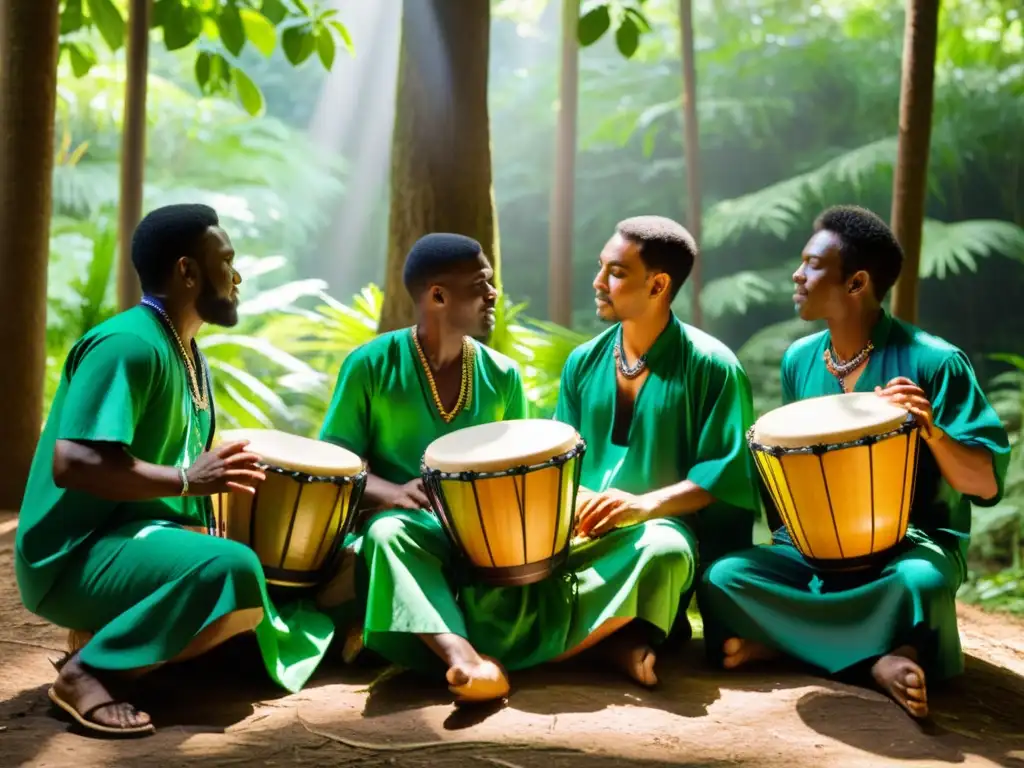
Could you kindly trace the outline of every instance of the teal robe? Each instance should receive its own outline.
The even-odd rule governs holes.
[[[426,672],[442,671],[441,663],[416,635],[451,633],[467,638],[480,653],[495,658],[511,671],[547,662],[578,645],[608,618],[642,616],[665,634],[674,620],[683,581],[689,581],[680,547],[685,543],[677,531],[653,529],[617,532],[573,551],[563,571],[535,584],[513,587],[493,587],[474,583],[461,566],[463,561],[434,514],[428,510],[388,510],[374,513],[348,544],[359,554],[361,566],[357,571],[357,591],[365,597],[364,646],[396,664]],[[467,426],[527,417],[527,406],[521,376],[514,361],[476,342],[472,399],[449,424],[440,419],[409,328],[382,335],[353,352],[345,359],[320,437],[365,457],[372,473],[399,485],[420,477],[420,463],[426,447],[437,438]],[[338,625],[351,618],[352,605],[336,613]]]
[[[92,329],[72,347],[33,461],[19,517],[15,551],[15,574],[25,608],[62,627],[94,634],[79,654],[83,663],[100,670],[131,670],[173,660],[208,624],[232,611],[262,607],[265,616],[256,631],[266,668],[273,679],[289,691],[299,690],[317,666],[333,636],[332,620],[299,602],[277,609],[268,596],[262,568],[254,553],[244,545],[186,529],[208,526],[206,498],[176,497],[136,502],[114,502],[56,486],[51,468],[57,439],[121,443],[139,461],[188,468],[209,444],[214,409],[200,412],[193,408],[186,369],[174,340],[150,309],[139,306],[123,312]]]
[[[954,346],[884,312],[872,332],[873,351],[853,390],[868,393],[904,375],[921,387],[932,404],[935,424],[952,440],[990,451],[999,493],[989,500],[963,496],[947,484],[925,442],[921,443],[915,490],[906,540],[880,569],[854,576],[823,573],[807,562],[791,543],[787,530],[779,528],[771,544],[722,560],[708,571],[703,588],[712,616],[705,616],[705,635],[717,651],[729,636],[756,641],[831,673],[852,671],[905,644],[915,645],[929,680],[938,681],[963,672],[963,660],[956,618],[955,594],[967,575],[966,559],[971,527],[971,503],[990,507],[1001,500],[1009,457],[1008,435],[978,384],[967,356]],[[781,361],[784,402],[842,393],[823,361],[823,353],[831,342],[827,330],[794,342]]]
[[[581,484],[593,492],[613,488],[640,495],[688,479],[709,493],[715,501],[693,514],[657,521],[657,526],[671,526],[682,533],[697,574],[718,557],[751,546],[754,521],[760,509],[755,467],[744,437],[754,418],[751,385],[735,354],[717,339],[673,317],[647,353],[648,376],[637,394],[626,445],[613,442],[617,388],[613,349],[620,330],[618,323],[573,352],[565,364],[555,418],[575,426],[587,441]],[[681,595],[684,610],[692,593],[692,580],[688,580]]]

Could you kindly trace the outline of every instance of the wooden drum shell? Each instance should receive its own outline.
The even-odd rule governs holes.
[[[563,464],[493,477],[480,477],[468,472],[465,478],[438,477],[428,476],[432,501],[448,532],[483,582],[499,585],[522,585],[541,580],[559,567],[568,556],[568,545],[572,534],[581,460],[578,455],[566,460]]]
[[[253,550],[262,565],[267,584],[279,587],[305,589],[318,587],[332,576],[345,535],[352,529],[367,479],[367,468],[361,458],[339,446],[274,430],[241,429],[225,431],[217,442],[247,441],[247,449],[261,457],[260,466],[266,478],[256,486],[254,495],[240,490],[212,496],[212,534],[242,543]]]
[[[568,557],[570,541],[573,533],[576,501],[586,444],[577,434],[576,445],[560,454],[533,464],[492,471],[443,471],[431,468],[425,459],[422,468],[424,484],[433,508],[476,581],[496,586],[520,586],[543,580],[560,568]]]
[[[328,576],[344,537],[351,528],[354,510],[365,485],[365,474],[351,479],[308,478],[296,479],[290,471],[265,464],[266,478],[258,487],[254,495],[243,492],[222,493],[213,497],[215,534],[245,544],[255,552],[261,563],[268,583],[277,586],[304,588],[317,586]]]
[[[909,415],[907,421],[897,429],[881,435],[869,436],[834,444],[823,444],[799,448],[785,448],[761,445],[755,442],[752,429],[748,439],[760,474],[795,547],[812,563],[828,570],[854,570],[871,567],[883,556],[902,542],[907,532],[914,493],[919,449],[919,428]]]

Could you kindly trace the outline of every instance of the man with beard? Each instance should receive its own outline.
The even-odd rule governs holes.
[[[265,476],[243,442],[210,449],[215,420],[208,368],[193,339],[203,324],[236,325],[239,276],[233,266],[234,251],[212,208],[200,205],[173,205],[153,211],[142,220],[133,237],[131,255],[145,295],[140,304],[92,328],[71,348],[32,466],[20,512],[14,567],[26,609],[60,626],[90,636],[86,644],[57,665],[61,672],[48,694],[53,702],[90,730],[116,735],[153,732],[150,717],[119,698],[129,682],[166,662],[194,657],[238,634],[255,629],[269,673],[292,691],[308,678],[309,665],[296,675],[281,658],[318,660],[319,637],[332,633],[331,620],[317,612],[298,632],[281,623],[268,598],[262,568],[255,554],[242,544],[191,530],[207,528],[209,495],[232,490],[251,493]]]
[[[636,552],[652,549],[675,553],[676,568],[661,574],[662,587],[639,591],[637,600],[608,612],[602,629],[632,638],[640,661],[653,683],[654,646],[667,637],[679,618],[678,636],[687,637],[685,613],[699,568],[724,554],[751,546],[754,520],[760,508],[753,463],[744,438],[754,418],[750,382],[735,355],[717,339],[677,319],[670,306],[689,275],[698,252],[691,234],[672,219],[641,215],[621,222],[599,256],[599,269],[594,281],[598,317],[615,325],[571,353],[563,369],[556,418],[576,427],[587,442],[577,509],[577,531],[591,542],[579,548],[574,557],[591,558],[604,551],[604,563],[586,580],[581,578],[580,591],[601,589],[600,580],[629,569]]]
[[[705,623],[706,643],[721,650],[725,668],[786,654],[830,674],[870,680],[914,717],[927,716],[926,680],[941,681],[963,672],[963,663],[954,598],[967,573],[966,559],[971,525],[971,505],[992,506],[1000,500],[1009,458],[1008,435],[977,382],[967,355],[949,343],[891,316],[881,303],[901,272],[903,251],[887,225],[874,213],[851,205],[827,209],[818,218],[793,278],[796,287],[794,299],[802,320],[825,320],[828,329],[800,339],[787,350],[781,363],[783,402],[850,392],[874,392],[914,414],[923,431],[907,537],[886,562],[864,574],[830,574],[813,567],[793,545],[785,527],[775,531],[773,546],[761,547],[720,560],[708,570],[703,588],[709,610]]]
[[[674,615],[687,566],[673,542],[652,531],[593,546],[581,557],[572,555],[564,572],[527,586],[499,587],[461,583],[454,577],[453,547],[426,499],[419,466],[427,446],[437,438],[468,426],[527,417],[527,403],[517,363],[473,340],[493,329],[496,298],[492,268],[475,239],[437,232],[420,239],[408,253],[404,282],[417,303],[416,325],[380,336],[351,353],[344,361],[321,436],[366,458],[371,471],[364,497],[372,515],[352,545],[362,556],[356,579],[367,599],[362,638],[366,647],[396,664],[445,678],[458,703],[499,699],[509,692],[508,672],[570,657],[610,635],[618,626],[603,627],[609,617],[642,611],[661,624]],[[642,654],[624,637],[622,644],[610,638],[594,651],[638,680],[652,682]]]

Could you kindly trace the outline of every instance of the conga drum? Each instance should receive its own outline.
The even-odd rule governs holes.
[[[268,583],[279,587],[306,588],[318,586],[328,579],[340,553],[341,542],[353,525],[355,512],[365,487],[367,472],[360,457],[340,446],[275,430],[242,429],[222,432],[217,438],[220,443],[249,440],[248,450],[260,455],[266,479],[257,486],[255,495],[238,491],[216,495],[213,499],[214,534],[246,544],[257,554]]]
[[[525,585],[542,580],[558,570],[568,557],[585,443],[573,427],[555,420],[525,419],[490,423],[461,429],[433,441],[426,449],[422,464],[423,481],[430,503],[476,580],[495,586]]]
[[[746,436],[761,476],[795,547],[811,562],[824,570],[850,571],[873,567],[882,561],[906,536],[915,487],[920,428],[911,414],[873,393],[850,393],[798,401],[770,411],[756,421]]]

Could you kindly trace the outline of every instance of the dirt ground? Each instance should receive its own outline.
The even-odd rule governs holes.
[[[48,661],[62,653],[65,634],[21,609],[11,568],[15,518],[0,513],[0,766],[119,766],[172,768],[200,761],[207,768],[231,765],[301,766],[479,766],[483,768],[636,768],[661,765],[842,766],[1024,766],[1024,624],[962,606],[961,627],[968,667],[966,675],[948,690],[931,690],[933,716],[924,726],[914,723],[880,693],[821,680],[791,668],[773,667],[728,674],[704,668],[698,641],[679,658],[659,661],[660,686],[652,692],[640,689],[611,672],[578,665],[535,670],[513,676],[514,691],[505,706],[470,715],[453,709],[444,688],[402,674],[382,680],[381,669],[359,669],[328,663],[299,695],[286,695],[266,682],[252,643],[242,641],[190,664],[166,668],[149,678],[140,704],[153,715],[159,733],[144,739],[113,741],[80,734],[53,712],[44,692],[55,675]]]

